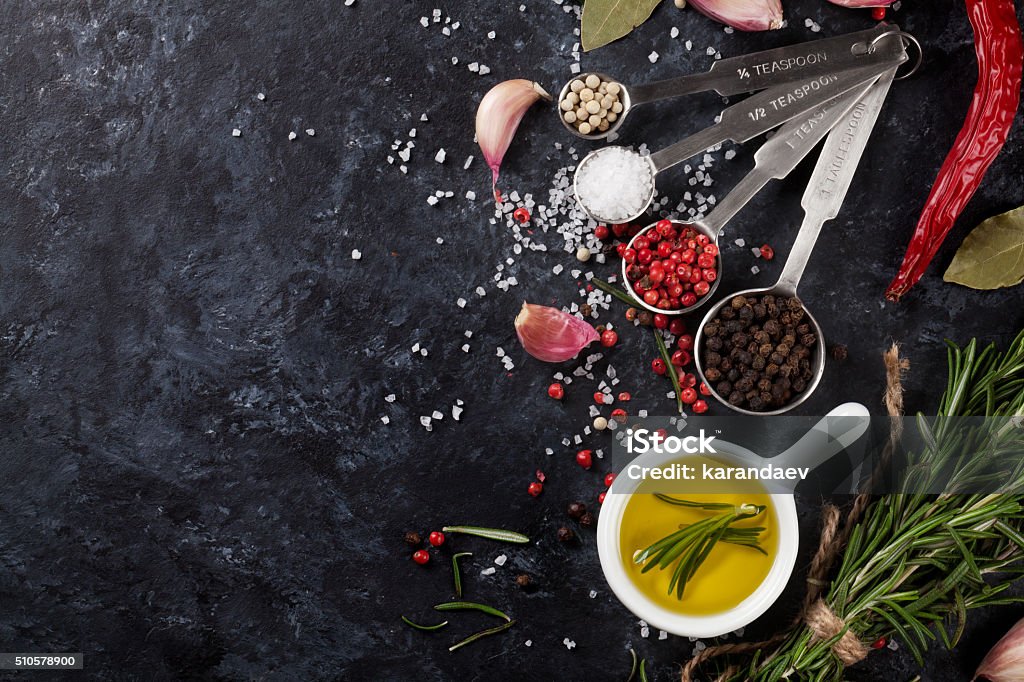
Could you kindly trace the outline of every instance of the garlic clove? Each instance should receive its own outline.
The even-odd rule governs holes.
[[[1024,618],[1015,624],[1007,633],[989,652],[981,662],[972,680],[983,679],[992,682],[1018,682],[1024,679]]]
[[[515,328],[520,341],[526,351],[535,358],[547,362],[563,362],[576,356],[583,348],[599,339],[599,335],[590,324],[558,309],[524,302],[521,310],[515,319]]]
[[[523,79],[513,79],[498,84],[486,93],[478,106],[475,123],[477,141],[481,149],[485,160],[492,172],[492,188],[497,202],[501,200],[496,185],[502,160],[527,109],[540,99],[550,100],[551,96],[536,82]]]
[[[783,12],[780,0],[689,0],[689,4],[705,15],[715,20],[743,31],[756,31],[773,30],[781,28],[783,24]]]

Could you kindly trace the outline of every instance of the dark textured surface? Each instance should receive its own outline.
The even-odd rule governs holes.
[[[680,638],[642,640],[636,620],[611,596],[600,574],[591,531],[570,547],[553,541],[568,500],[594,502],[603,470],[581,472],[559,440],[582,429],[592,385],[577,381],[563,405],[544,397],[551,370],[523,355],[510,323],[522,300],[569,303],[577,293],[567,274],[551,275],[554,264],[575,265],[559,251],[519,255],[508,269],[522,284],[503,295],[490,279],[514,244],[506,228],[489,224],[488,182],[471,130],[475,103],[494,81],[525,75],[554,89],[569,74],[575,17],[550,1],[453,3],[441,10],[463,24],[450,38],[418,22],[434,5],[390,2],[165,3],[127,1],[108,3],[9,3],[0,14],[0,430],[0,651],[84,651],[88,676],[97,679],[622,679],[631,645],[652,663],[656,679],[671,680],[694,645]],[[925,280],[900,306],[881,299],[936,170],[961,123],[975,75],[970,30],[958,1],[905,2],[896,19],[927,46],[923,71],[894,88],[844,211],[821,238],[801,291],[830,338],[850,345],[850,361],[829,365],[823,386],[801,411],[816,415],[849,398],[878,408],[882,349],[890,339],[902,341],[913,360],[907,407],[928,411],[945,380],[941,338],[1007,340],[1023,322],[1020,288],[986,295],[942,284],[939,274],[968,228],[986,216],[1024,203],[1020,125]],[[869,26],[867,14],[811,0],[788,1],[789,28],[769,35],[728,35],[710,21],[665,3],[635,35],[584,57],[582,63],[636,82],[709,67],[708,44],[728,55],[815,37],[802,20],[812,16],[827,34]],[[780,256],[755,278],[749,250],[731,246],[729,281],[737,288],[773,280],[796,231],[804,170],[771,186],[731,226],[728,240],[771,241]],[[449,655],[446,645],[488,620],[460,614],[443,634],[424,635],[400,625],[399,614],[431,622],[430,605],[448,597],[450,545],[477,553],[465,566],[467,596],[506,608],[520,621],[511,632]],[[504,187],[545,199],[555,170],[571,161],[551,144],[568,139],[552,113],[532,112],[506,160]],[[632,115],[622,141],[658,147],[709,123],[721,102],[708,93]],[[538,539],[524,549],[465,538],[449,544],[425,570],[410,562],[401,534],[454,521],[514,527]],[[1020,610],[1009,608],[975,613],[960,649],[929,656],[925,680],[964,679]],[[652,355],[649,336],[627,328],[611,357],[636,407],[667,411],[666,386],[645,368]],[[852,680],[908,680],[917,668],[903,652],[882,652],[849,673]],[[749,167],[753,144],[714,168],[715,191],[723,192]],[[800,591],[796,579],[783,601],[746,632],[765,634],[789,618]],[[385,162],[391,144],[419,129],[408,176]],[[816,500],[801,501],[806,540],[813,543]],[[524,491],[538,466],[550,476],[542,498]],[[538,588],[525,594],[512,583],[520,570],[533,574]],[[447,414],[428,434],[418,420],[437,408]],[[504,551],[509,563],[487,578],[479,571]],[[423,201],[436,188],[456,192],[434,208]],[[517,365],[507,374],[494,354],[500,344]],[[456,397],[466,402],[460,424],[449,414]],[[465,67],[474,60],[493,69],[483,78]],[[474,332],[470,354],[460,351],[465,328]],[[416,341],[431,350],[426,358],[409,353]],[[445,165],[432,161],[439,146],[449,153]],[[679,196],[668,173],[660,187]]]

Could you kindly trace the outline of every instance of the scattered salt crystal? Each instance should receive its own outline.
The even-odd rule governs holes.
[[[581,67],[579,63],[574,63],[570,65],[570,69],[571,73],[575,74],[579,74],[581,71]]]
[[[291,141],[296,139],[297,135],[294,131],[288,133],[288,140]]]
[[[421,424],[425,427],[429,429],[431,428],[431,418],[428,416],[422,416],[419,418]]]
[[[487,37],[492,40],[496,38],[496,32],[492,30],[493,31],[488,32]]]
[[[458,307],[463,308],[465,307],[467,302],[465,298],[461,297],[457,299],[456,303]]]
[[[506,554],[501,554],[494,559],[494,563],[499,566],[504,566],[508,558]]]
[[[563,639],[563,645],[569,650],[570,650],[576,646],[576,642],[574,642],[567,637]]]
[[[459,421],[460,417],[464,410],[460,407],[456,405],[457,406],[452,406],[451,413],[452,411],[452,416],[455,421]]]
[[[351,258],[354,260],[360,260],[362,256],[361,252],[357,249],[353,249],[352,253],[351,254]]]
[[[470,72],[474,72],[475,73],[479,72],[480,67],[478,62],[472,62],[467,67]]]
[[[422,115],[421,113],[420,120],[422,122],[426,122],[429,120],[427,116],[427,114],[423,113]]]
[[[440,420],[443,419],[444,414],[437,410],[434,410],[432,414],[432,418],[436,420]]]
[[[659,634],[658,639],[661,640],[665,640],[669,637],[667,632],[663,630],[659,630]]]
[[[461,348],[463,352],[468,353],[470,350],[470,344],[466,343],[468,344],[464,344]]]
[[[716,52],[715,48],[709,46],[706,50],[706,54],[709,56],[713,56]]]
[[[463,166],[464,170],[469,168],[472,163],[474,159],[473,155],[469,155],[465,161]]]
[[[589,595],[590,598],[592,599],[596,598],[597,594],[598,594],[596,590],[590,590]]]
[[[471,200],[471,201],[476,199],[476,193],[470,190],[466,192],[466,196],[465,194],[466,199]]]
[[[706,648],[706,644],[699,640],[695,643],[694,648],[694,652],[696,653],[702,651]]]
[[[473,334],[474,333],[470,330],[465,330],[464,332],[464,336],[467,338],[472,338]]]
[[[263,92],[259,92],[256,96],[259,101],[263,101],[267,98]]]
[[[241,135],[241,130],[235,127],[232,131],[232,136],[236,137],[240,137]]]
[[[432,206],[437,204],[438,203],[438,199],[435,195],[431,195],[427,197],[426,202],[430,205]]]
[[[419,350],[421,356],[426,357],[428,354],[428,350],[425,348],[421,348],[420,351]]]
[[[435,241],[436,241],[437,244],[441,245],[445,242],[444,241],[442,237],[437,237]]]
[[[724,157],[726,160],[730,160],[734,158],[736,154],[735,150],[730,149],[725,152]]]
[[[483,76],[488,74],[492,71],[491,70],[488,66],[484,65],[481,64],[479,68],[479,75]]]
[[[735,240],[735,242],[736,246],[741,247],[741,248],[745,246],[745,240],[741,238],[739,238]]]
[[[385,401],[391,403],[395,402],[396,398],[396,394],[392,393],[385,396]]]
[[[527,647],[531,647],[532,645],[532,640],[529,640],[529,639],[525,641],[524,644]]]
[[[475,292],[477,295],[482,297],[486,295],[486,292],[482,286],[478,286],[475,290]]]
[[[305,133],[309,136],[315,136],[315,129],[313,128],[307,128],[306,130],[305,128]]]
[[[389,424],[390,420],[389,416],[385,415],[384,415],[380,417],[381,421],[385,424]]]
[[[751,272],[756,275],[760,272],[760,268],[756,265],[751,267]]]
[[[670,31],[670,37],[674,39],[678,37],[679,35],[679,29],[676,27],[672,27]]]
[[[692,48],[692,41],[690,40],[686,40],[685,45],[685,49],[689,52]]]
[[[425,17],[425,16],[420,18],[420,22],[423,27],[428,27],[429,25],[429,21],[428,17]]]
[[[440,148],[436,154],[434,158],[437,163],[442,163],[445,161],[446,155],[444,148]]]
[[[485,576],[489,576],[494,574],[497,570],[492,566],[487,568],[486,568],[481,571],[481,575]]]

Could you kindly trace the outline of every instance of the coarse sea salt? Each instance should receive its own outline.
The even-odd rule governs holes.
[[[593,215],[607,222],[626,222],[641,213],[650,201],[654,185],[654,170],[649,160],[632,150],[616,146],[609,146],[601,149],[584,160],[577,172],[575,180],[577,197],[587,211]]]

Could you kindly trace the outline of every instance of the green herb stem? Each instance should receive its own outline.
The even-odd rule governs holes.
[[[452,652],[462,647],[478,640],[484,637],[499,633],[510,628],[515,624],[515,620],[511,620],[498,626],[477,632],[449,647],[449,651]]]
[[[667,369],[666,373],[668,374],[674,389],[675,397],[679,414],[683,414],[683,404],[681,398],[681,387],[675,366],[671,362],[671,357],[668,351],[661,333],[658,329],[652,327],[653,332],[660,355]]]
[[[456,597],[461,599],[463,592],[461,581],[460,570],[458,562],[458,559],[462,557],[471,557],[473,553],[465,552],[461,552],[453,554],[452,558],[453,578]]]
[[[479,603],[463,601],[457,601],[453,602],[447,602],[433,606],[435,610],[442,611],[475,610],[483,612],[503,619],[511,622],[511,618],[503,612],[493,607]]]
[[[402,615],[401,618],[406,624],[416,629],[423,631],[437,631],[449,624],[447,620],[437,624],[431,625],[421,625],[414,622]]]
[[[629,297],[626,293],[610,284],[594,276],[590,281],[598,288],[632,307],[636,306],[637,302]]]
[[[448,533],[458,533],[472,535],[498,541],[519,544],[526,544],[530,542],[528,537],[520,533],[508,530],[475,526],[443,526],[442,531]]]

